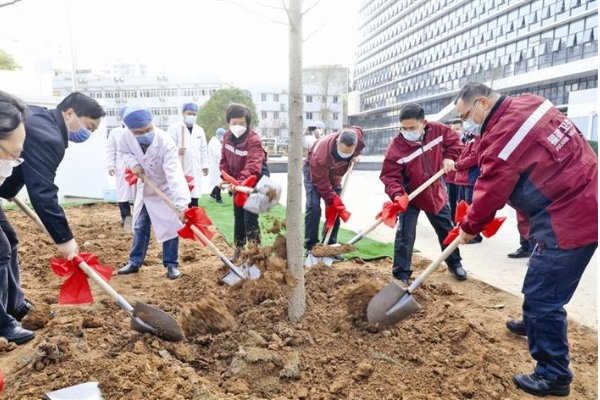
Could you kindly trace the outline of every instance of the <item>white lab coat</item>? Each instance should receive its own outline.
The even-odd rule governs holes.
[[[209,164],[209,181],[212,189],[213,188],[218,185],[222,180],[220,176],[220,163],[222,151],[222,144],[220,140],[215,135],[211,139],[208,144]]]
[[[174,144],[171,138],[163,131],[155,127],[155,137],[145,154],[136,138],[129,130],[125,129],[118,143],[118,152],[125,162],[128,168],[133,169],[137,164],[141,165],[145,173],[175,205],[180,211],[184,211],[191,201],[189,189],[182,170],[178,155],[178,149]],[[133,226],[135,226],[137,220],[144,205],[145,205],[155,232],[157,242],[161,243],[176,237],[178,231],[183,225],[176,215],[150,187],[145,187],[144,183],[139,180],[134,207]]]
[[[109,132],[106,149],[107,166],[109,170],[114,168],[115,172],[117,199],[118,202],[127,202],[133,200],[134,194],[134,188],[127,183],[124,177],[125,173],[126,165],[122,158],[118,156],[117,144],[125,128],[121,127],[118,127],[113,129]]]
[[[209,168],[208,155],[208,149],[205,132],[202,127],[194,123],[191,134],[184,121],[180,121],[170,126],[167,132],[174,141],[178,149],[183,148],[187,149],[184,155],[178,157],[183,164],[183,168],[185,175],[194,177],[193,181],[189,182],[195,187],[191,192],[191,198],[201,198],[201,186],[203,174],[202,171],[203,168]],[[182,130],[183,132],[183,142],[182,139]]]

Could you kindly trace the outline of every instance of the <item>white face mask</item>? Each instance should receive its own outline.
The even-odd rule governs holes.
[[[337,152],[337,153],[341,158],[346,159],[352,157],[354,153],[347,153],[343,152],[338,149]]]
[[[196,116],[194,115],[185,115],[184,118],[184,120],[187,125],[191,125],[195,123],[196,120]]]
[[[410,141],[418,141],[422,135],[423,134],[419,131],[406,131],[402,130],[400,131],[404,138]]]
[[[9,177],[12,175],[13,169],[15,165],[15,161],[4,160],[0,159],[0,185]]]
[[[230,130],[235,137],[238,138],[244,134],[246,130],[246,127],[239,125],[230,125]]]

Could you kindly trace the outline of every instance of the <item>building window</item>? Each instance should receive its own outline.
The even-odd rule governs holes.
[[[261,94],[261,100],[262,102],[266,102],[267,100],[267,94]]]
[[[339,113],[333,113],[333,120],[335,121],[339,120]]]
[[[307,95],[306,98],[306,102],[308,103],[312,103],[313,99],[312,95]]]
[[[262,111],[261,113],[261,117],[263,120],[267,119],[267,113],[266,111]]]
[[[275,119],[279,119],[279,113],[278,111],[274,111],[273,114],[273,118]]]
[[[274,94],[273,97],[273,101],[275,102],[279,102],[279,94]]]
[[[338,103],[338,96],[333,96],[333,103]]]
[[[313,115],[312,112],[306,112],[306,118],[307,120],[311,120],[313,119]]]

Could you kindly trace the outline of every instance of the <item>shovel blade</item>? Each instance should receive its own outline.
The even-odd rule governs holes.
[[[419,311],[422,309],[414,297],[405,289],[401,286],[396,281],[392,281],[376,294],[370,301],[367,307],[367,316],[368,322],[372,325],[376,325],[382,328],[392,325],[402,320],[410,315]]]
[[[102,400],[102,396],[98,382],[88,382],[86,383],[80,384],[55,391],[46,393],[45,398],[49,400]]]
[[[251,194],[244,205],[244,209],[255,214],[264,213],[269,211],[278,204],[282,194],[281,186],[276,182],[267,176],[263,176],[256,185],[255,192]]]
[[[131,321],[131,328],[141,333],[150,333],[166,340],[175,342],[183,340],[183,333],[181,327],[174,318],[165,312],[141,302],[136,302],[133,312],[133,317]]]
[[[241,265],[236,268],[240,273],[241,277],[232,271],[229,271],[226,275],[221,278],[221,281],[230,286],[235,285],[243,280],[252,280],[260,278],[261,272],[259,268],[254,265],[248,266],[246,263]]]
[[[334,259],[330,257],[317,257],[309,253],[305,261],[305,266],[306,268],[310,268],[314,266],[320,262],[323,262],[326,266],[330,267],[333,265]]]
[[[126,233],[133,233],[133,217],[131,216],[127,216],[124,221],[123,224],[123,228]]]

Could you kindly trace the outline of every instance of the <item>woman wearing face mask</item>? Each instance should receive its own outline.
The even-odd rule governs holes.
[[[29,305],[25,302],[24,293],[20,286],[20,281],[17,248],[18,241],[14,230],[10,224],[4,212],[0,207],[0,336],[17,344],[22,344],[34,338],[35,333],[20,327],[18,322],[23,318],[29,309]],[[25,139],[24,114],[26,107],[22,101],[0,90],[0,185],[13,173],[13,167],[20,165],[24,161],[20,157]]]
[[[198,206],[198,200],[201,196],[201,185],[203,176],[207,176],[209,172],[208,157],[208,149],[205,130],[196,123],[197,116],[199,109],[195,103],[185,103],[182,107],[182,120],[170,126],[167,132],[174,140],[179,152],[180,161],[184,171],[185,176],[193,178],[190,184],[194,186],[191,192],[191,201],[190,206]]]
[[[266,166],[266,154],[263,148],[260,136],[250,128],[251,124],[251,113],[249,108],[240,104],[231,104],[226,111],[226,119],[229,124],[229,130],[223,135],[223,145],[220,164],[220,170],[231,176],[244,186],[253,186],[259,180],[262,175],[269,175]],[[257,215],[243,209],[246,196],[240,193],[236,193],[234,199],[234,240],[236,248],[231,262],[236,262],[246,241],[260,243],[260,229]],[[248,182],[257,179],[253,185]]]

